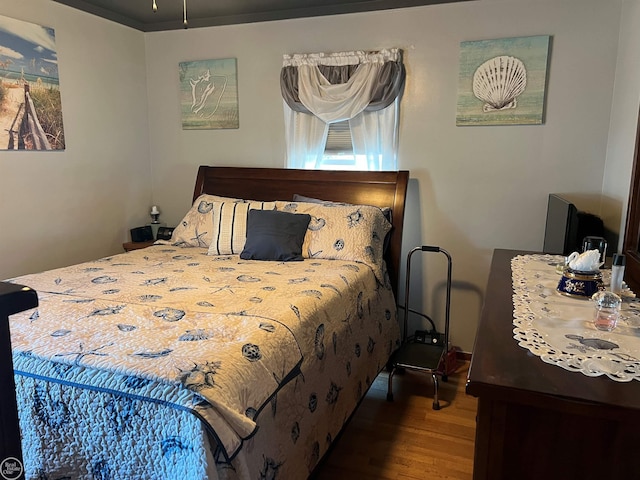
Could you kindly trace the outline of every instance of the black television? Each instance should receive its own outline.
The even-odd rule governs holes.
[[[581,211],[571,202],[557,194],[549,194],[543,250],[544,253],[568,255],[574,251],[581,251],[583,238],[587,236],[604,236],[604,226],[602,221],[598,216]]]

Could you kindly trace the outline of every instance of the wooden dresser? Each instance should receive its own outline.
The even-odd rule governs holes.
[[[474,462],[474,480],[615,479],[640,479],[640,381],[616,382],[604,376],[590,377],[546,363],[519,345],[513,337],[513,317],[511,257],[528,252],[495,249],[466,386],[467,393],[478,398],[478,407]]]

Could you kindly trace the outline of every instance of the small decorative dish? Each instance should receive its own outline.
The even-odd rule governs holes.
[[[561,294],[572,297],[590,299],[594,293],[605,289],[601,271],[586,271],[574,270],[569,267],[565,267],[561,278],[557,287],[557,291]]]

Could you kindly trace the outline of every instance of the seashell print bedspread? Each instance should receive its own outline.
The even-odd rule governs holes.
[[[361,275],[374,275],[366,265],[336,260],[306,260],[302,262],[275,262],[243,261],[237,256],[207,256],[204,248],[179,248],[159,245],[78,265],[12,279],[16,283],[27,285],[39,292],[38,308],[10,317],[15,375],[45,379],[60,384],[79,385],[90,390],[116,392],[190,411],[203,420],[228,462],[256,430],[256,418],[282,386],[299,375],[305,354],[321,358],[337,339],[329,323],[357,322],[367,308],[362,292],[349,288]],[[396,314],[388,310],[377,315],[393,323]],[[390,353],[395,345],[391,342],[379,347]],[[380,302],[392,308],[391,302]]]

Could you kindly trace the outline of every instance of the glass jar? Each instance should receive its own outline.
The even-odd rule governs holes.
[[[616,294],[609,291],[601,291],[594,294],[592,297],[595,303],[594,324],[597,329],[603,331],[611,331],[616,327],[620,314],[620,310],[622,301],[621,297]]]

